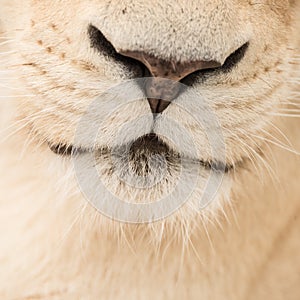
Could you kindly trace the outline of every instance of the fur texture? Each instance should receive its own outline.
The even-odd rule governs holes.
[[[0,220],[0,299],[7,299],[250,299],[299,299],[300,261],[298,253],[299,243],[299,129],[299,52],[300,6],[296,1],[278,0],[253,0],[175,1],[110,1],[100,0],[80,1],[11,1],[1,0],[1,77]],[[113,221],[98,213],[83,197],[77,184],[71,159],[57,156],[50,151],[48,145],[73,145],[78,122],[91,102],[104,92],[116,85],[142,74],[138,66],[130,68],[91,48],[87,30],[90,23],[99,28],[116,49],[146,51],[162,58],[182,61],[215,59],[224,62],[231,53],[248,41],[249,46],[242,60],[229,72],[203,73],[194,84],[216,115],[221,125],[226,147],[226,162],[234,167],[225,177],[214,201],[199,213],[195,206],[204,189],[204,183],[200,180],[186,204],[166,219],[154,223],[133,225]],[[119,129],[127,122],[131,122],[122,138],[122,144],[148,134],[153,122],[146,99],[120,106],[116,100],[103,98],[103,113],[108,116],[101,124],[103,134],[95,141],[98,148],[114,148]],[[190,115],[200,115],[202,106],[184,95],[169,106],[155,125],[155,132],[165,136],[161,139],[178,141],[177,147],[187,158],[193,155],[169,120],[173,120],[190,134],[195,144],[197,160],[213,160],[204,129]],[[155,187],[144,190],[123,184],[117,174],[111,173],[111,162],[101,154],[98,161],[99,175],[109,190],[125,201],[153,201],[166,195],[176,184],[176,168],[171,168],[166,181]],[[90,140],[80,139],[75,141],[77,147],[94,147]],[[208,172],[200,167],[201,176],[205,179]],[[143,116],[141,125],[135,121]]]

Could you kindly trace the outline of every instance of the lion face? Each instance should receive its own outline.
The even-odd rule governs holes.
[[[275,112],[288,91],[285,79],[289,72],[291,8],[288,0],[258,1],[241,0],[187,1],[115,1],[81,0],[45,1],[24,1],[21,6],[15,3],[14,10],[24,17],[19,21],[24,29],[14,31],[9,19],[6,23],[7,32],[16,32],[16,52],[11,60],[22,80],[24,87],[32,96],[19,101],[19,112],[28,124],[38,144],[42,143],[59,154],[75,151],[82,156],[92,149],[97,151],[97,165],[100,176],[113,193],[124,200],[132,199],[153,201],[170,192],[178,179],[180,161],[185,158],[190,166],[197,166],[195,171],[202,178],[195,186],[195,198],[200,196],[206,183],[202,182],[212,170],[218,172],[221,168],[226,178],[230,178],[234,168],[237,172],[240,165],[257,155],[262,140],[258,138],[272,121],[272,112]],[[213,152],[210,137],[217,123],[221,133],[222,150],[216,146]],[[148,90],[160,93],[150,98],[136,79],[149,77]],[[101,132],[91,138],[88,130],[78,131],[79,123],[81,129],[96,124]],[[151,184],[144,189],[134,186],[136,175]],[[160,158],[152,163],[148,159],[157,155],[164,158],[165,169]],[[175,81],[176,89],[170,83],[160,88],[163,80]],[[129,163],[124,165],[122,153],[129,157]],[[98,112],[90,110],[96,100]],[[165,170],[164,176],[159,180],[161,170]],[[123,183],[126,177],[132,184]],[[211,114],[212,118],[205,119],[206,114]],[[156,78],[164,79],[157,83]],[[221,187],[220,195],[225,192]],[[132,92],[132,99],[127,95]],[[136,83],[130,86],[127,82]]]

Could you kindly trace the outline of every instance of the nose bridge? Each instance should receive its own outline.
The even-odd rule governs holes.
[[[123,50],[138,51],[142,51],[154,54],[169,61],[172,56],[176,61],[201,60],[214,60],[224,63],[225,58],[235,49],[243,43],[241,35],[246,29],[245,21],[241,20],[238,10],[234,10],[236,0],[217,0],[213,1],[197,0],[188,1],[188,5],[183,1],[176,1],[172,0],[160,1],[140,0],[136,1],[128,0],[124,0],[124,7],[127,8],[122,10],[113,9],[110,5],[105,14],[111,16],[105,22],[93,23],[96,27],[100,28],[103,33],[114,46],[117,51]]]

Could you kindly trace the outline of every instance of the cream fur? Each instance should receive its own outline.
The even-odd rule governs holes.
[[[299,279],[300,266],[299,251],[299,154],[300,149],[299,128],[299,32],[300,6],[296,1],[278,0],[265,0],[163,1],[101,0],[11,1],[1,0],[1,59],[0,150],[0,299],[194,299],[300,299]],[[244,58],[232,72],[211,77],[195,85],[214,109],[222,127],[226,144],[227,162],[235,164],[243,159],[244,165],[226,176],[215,201],[199,213],[195,208],[195,203],[202,193],[203,185],[199,183],[188,202],[174,214],[162,221],[145,225],[132,225],[114,222],[98,213],[81,195],[74,177],[73,166],[69,159],[56,156],[49,150],[47,143],[72,143],[77,123],[90,102],[105,90],[129,78],[133,74],[122,66],[90,49],[86,28],[90,22],[98,27],[117,49],[146,50],[167,59],[171,57],[182,61],[213,57],[223,61],[234,50],[250,39],[250,46]],[[211,154],[204,131],[179,106],[183,106],[200,115],[200,108],[184,96],[177,105],[170,105],[157,125],[157,130],[174,139],[178,133],[171,130],[168,118],[175,120],[192,134],[200,159],[211,159]],[[105,133],[97,142],[97,146],[113,146],[117,133],[116,128],[145,114],[149,107],[146,101],[123,106],[102,124]],[[102,158],[100,172],[109,189],[125,200],[154,200],[168,192],[168,186],[162,185],[158,190],[143,191],[122,186],[115,174],[108,176],[109,162]],[[131,126],[125,138],[134,139],[148,132],[151,120],[145,119],[142,127]],[[189,149],[180,143],[182,152],[189,156]],[[175,175],[170,174],[170,185],[175,184]]]

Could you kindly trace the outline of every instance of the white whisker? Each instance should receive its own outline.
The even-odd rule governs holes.
[[[0,56],[2,56],[12,54],[14,54],[18,52],[14,50],[12,51],[4,52],[0,52]]]
[[[300,115],[296,114],[279,113],[278,113],[269,113],[269,115],[274,116],[283,117],[298,118],[300,117]]]
[[[0,42],[0,47],[8,44],[14,42],[14,40],[7,40],[3,42]],[[1,52],[0,51],[0,53],[1,53]]]
[[[299,152],[294,149],[292,149],[285,145],[280,142],[278,142],[268,139],[268,138],[257,135],[256,134],[248,133],[250,135],[258,139],[272,144],[279,147],[280,148],[284,150],[288,150],[287,151],[297,155],[300,155],[300,152]]]

